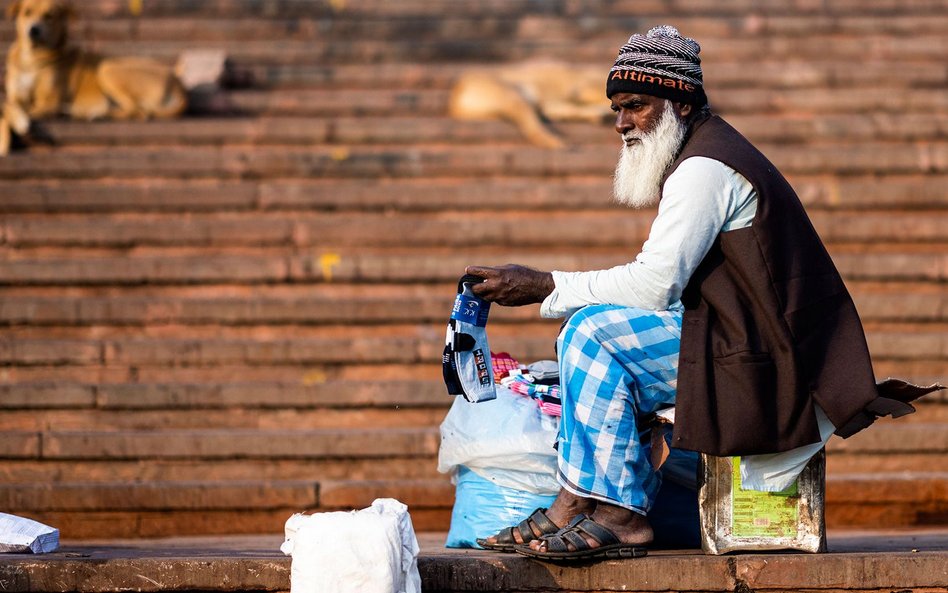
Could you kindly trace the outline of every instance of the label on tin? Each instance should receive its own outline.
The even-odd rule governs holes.
[[[791,538],[797,536],[799,519],[799,503],[798,480],[794,481],[788,488],[780,492],[764,492],[753,490],[744,490],[741,486],[740,457],[732,457],[732,535],[738,537],[784,537]]]

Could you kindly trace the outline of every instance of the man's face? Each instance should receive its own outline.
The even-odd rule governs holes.
[[[649,95],[633,93],[616,93],[611,98],[611,108],[616,114],[615,129],[623,138],[624,142],[628,145],[635,142],[634,136],[647,134],[654,130],[662,116],[666,103],[665,99]],[[674,112],[682,121],[691,111],[691,106],[686,104],[673,103]]]
[[[615,199],[625,205],[637,208],[652,206],[660,199],[661,180],[678,153],[687,129],[683,113],[690,113],[691,107],[673,103],[667,100],[639,94],[619,93],[612,96],[613,110],[617,111],[616,130],[622,135],[623,143],[616,169],[613,186]]]

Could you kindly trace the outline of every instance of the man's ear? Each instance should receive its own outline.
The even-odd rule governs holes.
[[[682,118],[688,117],[691,113],[693,109],[693,105],[686,103],[676,103],[675,105],[678,112]]]
[[[18,13],[20,8],[20,4],[21,4],[20,0],[15,0],[7,6],[6,13],[8,19],[14,19]]]

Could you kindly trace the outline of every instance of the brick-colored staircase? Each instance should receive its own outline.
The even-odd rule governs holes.
[[[166,122],[48,122],[58,146],[34,147],[0,161],[0,509],[46,520],[71,538],[277,532],[292,511],[363,507],[380,495],[409,503],[416,529],[447,529],[454,488],[435,471],[440,422],[450,402],[440,381],[439,357],[455,282],[466,264],[519,262],[547,269],[590,269],[616,265],[636,255],[653,215],[612,206],[609,184],[619,145],[609,125],[560,124],[572,146],[559,152],[532,147],[506,122],[454,122],[445,116],[448,88],[462,68],[540,56],[606,67],[628,34],[668,21],[701,42],[709,97],[717,111],[758,144],[794,184],[850,287],[866,325],[878,375],[948,383],[948,71],[948,17],[941,2],[793,2],[545,1],[253,2],[246,0],[144,2],[144,14],[133,18],[125,1],[83,2],[75,39],[102,52],[149,54],[170,61],[187,48],[223,48],[252,86],[228,91],[214,114]],[[827,501],[830,526],[905,526],[948,523],[948,397],[935,394],[919,405],[918,413],[829,446]],[[537,308],[497,309],[491,313],[491,345],[527,361],[550,357],[559,322],[538,320]],[[12,39],[12,25],[0,26],[0,42]]]

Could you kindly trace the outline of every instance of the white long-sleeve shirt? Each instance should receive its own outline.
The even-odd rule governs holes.
[[[721,232],[750,226],[756,213],[757,196],[751,184],[740,174],[718,161],[703,157],[693,157],[683,161],[665,183],[662,198],[647,241],[634,261],[606,270],[579,272],[553,271],[555,289],[541,304],[542,317],[562,317],[583,306],[593,304],[612,304],[652,310],[679,308],[678,301],[687,282]]]
[[[586,305],[611,304],[654,310],[681,309],[680,297],[690,278],[720,233],[752,226],[758,202],[756,191],[747,179],[723,163],[704,157],[692,157],[683,161],[665,183],[661,200],[647,240],[633,262],[605,270],[578,272],[553,271],[555,289],[541,304],[542,317],[563,317]],[[747,456],[741,462],[742,486],[749,489],[779,492],[790,485],[813,455],[828,441],[835,429],[817,405],[817,415],[822,442],[775,454]]]

